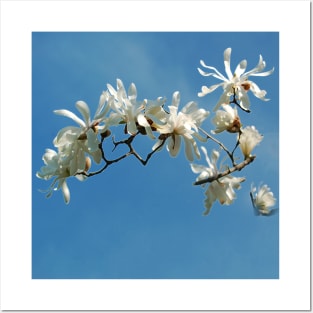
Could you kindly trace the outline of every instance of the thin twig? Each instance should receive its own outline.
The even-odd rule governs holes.
[[[195,182],[194,185],[199,185],[212,182],[213,181],[225,176],[236,171],[241,171],[244,167],[253,162],[256,157],[257,156],[251,156],[247,158],[244,161],[238,164],[231,168],[228,168],[226,171],[218,173],[205,179],[201,180]]]
[[[219,145],[228,155],[230,158],[232,162],[233,166],[235,166],[234,157],[233,158],[233,153],[229,152],[229,150],[225,147],[223,143],[220,142],[220,141],[213,137],[207,132],[201,128],[199,126],[199,130],[209,139],[213,141]],[[235,150],[234,148],[233,152]]]
[[[132,143],[134,139],[139,133],[139,132],[134,135],[132,135],[126,139],[124,140],[119,141],[115,141],[113,135],[112,137],[112,141],[114,146],[113,151],[115,150],[118,145],[124,144],[128,146],[129,150],[128,152],[121,156],[117,158],[112,160],[108,160],[105,156],[105,154],[103,148],[103,144],[104,138],[101,138],[101,141],[99,145],[99,149],[101,150],[102,159],[104,160],[105,164],[102,168],[97,171],[88,173],[85,171],[76,173],[75,175],[83,175],[87,177],[90,177],[101,173],[109,166],[114,163],[116,163],[129,156],[132,155],[137,159],[145,166],[148,162],[154,153],[156,153],[164,144],[167,138],[168,137],[164,138],[159,146],[151,152],[147,154],[146,159],[144,159],[138,154],[134,148],[133,149]]]

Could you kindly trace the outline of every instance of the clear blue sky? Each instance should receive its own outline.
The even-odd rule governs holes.
[[[109,33],[32,33],[32,153],[32,278],[39,278],[213,278],[279,278],[279,214],[269,217],[254,216],[249,196],[250,184],[264,182],[270,186],[279,203],[279,75],[279,37],[278,33]],[[217,83],[215,79],[201,76],[197,70],[200,59],[217,68],[224,74],[223,51],[228,47],[232,48],[232,71],[242,59],[247,59],[249,70],[256,65],[261,53],[267,64],[266,69],[276,68],[270,77],[257,77],[253,79],[261,88],[267,90],[270,102],[264,102],[250,95],[252,113],[239,112],[243,125],[254,125],[264,136],[264,141],[254,151],[258,158],[252,164],[237,175],[246,177],[233,205],[225,206],[215,203],[208,216],[203,216],[204,189],[192,185],[196,178],[182,150],[176,159],[171,158],[165,149],[153,157],[145,168],[135,158],[129,158],[108,168],[105,172],[82,183],[73,178],[68,180],[72,200],[68,206],[64,203],[61,191],[55,192],[49,200],[37,190],[47,189],[51,182],[38,179],[35,175],[43,164],[41,158],[46,148],[53,148],[52,140],[61,127],[75,124],[70,119],[53,114],[54,109],[67,109],[76,113],[75,101],[86,100],[94,114],[101,93],[109,83],[115,86],[117,77],[122,79],[126,89],[132,81],[136,84],[139,99],[165,96],[170,104],[173,92],[178,90],[181,94],[181,107],[192,99],[211,113],[203,127],[211,131],[212,110],[222,91],[219,89],[203,98],[196,97],[202,85],[211,85]],[[147,138],[141,143],[144,151],[151,148],[151,140]],[[210,152],[216,145],[209,143],[205,145]]]

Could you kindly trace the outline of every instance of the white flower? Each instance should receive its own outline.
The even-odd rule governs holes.
[[[268,76],[274,71],[274,67],[271,71],[262,72],[266,65],[266,64],[261,55],[260,55],[258,65],[251,70],[246,72],[247,62],[246,60],[241,61],[236,68],[234,74],[232,72],[230,66],[231,48],[227,48],[224,52],[224,60],[225,70],[227,77],[223,75],[214,67],[206,65],[202,59],[199,63],[204,67],[214,71],[215,72],[204,72],[202,69],[198,68],[201,75],[206,76],[212,76],[224,82],[209,87],[205,86],[202,87],[202,91],[198,93],[199,98],[212,92],[220,86],[224,89],[223,93],[214,109],[215,112],[221,104],[230,102],[230,97],[235,93],[238,98],[240,107],[244,110],[249,112],[250,102],[247,93],[250,89],[257,98],[265,101],[269,100],[265,98],[266,92],[265,90],[261,90],[253,81],[248,80],[250,76]]]
[[[241,187],[240,183],[246,179],[242,177],[235,177],[228,175],[226,175],[210,183],[205,193],[206,197],[205,202],[206,211],[202,214],[206,215],[209,214],[212,206],[217,199],[221,204],[230,205],[236,197],[234,189],[240,189]],[[204,154],[207,162],[209,166],[208,167],[201,165],[191,164],[191,168],[194,173],[199,174],[196,181],[200,181],[214,176],[218,174],[218,169],[216,164],[219,157],[219,152],[215,150],[212,151],[212,155],[211,160],[208,156],[207,151],[205,147],[201,147]]]
[[[241,134],[239,136],[239,145],[243,154],[245,158],[245,159],[251,156],[251,153],[255,146],[259,144],[263,138],[263,137],[254,126],[247,126],[247,127],[241,130]]]
[[[269,209],[276,204],[276,200],[273,194],[270,190],[270,188],[266,185],[264,185],[258,188],[258,192],[256,189],[257,188],[252,185],[250,194],[253,206],[255,210],[256,215],[270,215],[272,214],[277,210],[273,209]]]
[[[80,119],[77,115],[68,110],[55,110],[54,113],[60,115],[68,117],[75,121],[80,127],[81,134],[86,133],[89,129],[93,129],[94,132],[105,129],[105,126],[98,125],[105,120],[107,112],[109,111],[110,107],[106,105],[109,98],[109,95],[107,91],[104,91],[101,95],[99,101],[98,107],[93,119],[91,121],[90,114],[90,110],[87,104],[83,101],[76,101],[76,107],[82,115],[84,120]]]
[[[239,132],[241,127],[241,124],[236,107],[234,108],[227,104],[222,104],[222,108],[225,110],[219,110],[217,111],[215,116],[212,121],[216,128],[216,129],[211,132],[216,134],[225,131],[225,130],[229,132],[234,133]]]
[[[151,124],[154,122],[154,113],[156,116],[156,121],[159,121],[162,108],[165,100],[158,98],[155,102],[145,99],[142,101],[137,101],[137,90],[134,83],[131,84],[128,90],[128,96],[127,94],[122,81],[117,78],[117,91],[109,84],[107,84],[108,89],[113,98],[110,102],[110,106],[114,112],[109,116],[108,123],[111,125],[117,125],[122,123],[126,123],[126,130],[130,135],[134,135],[142,128],[144,128],[144,133],[148,135],[152,139],[156,138],[155,137],[152,132]],[[149,108],[147,113],[147,108]]]
[[[36,177],[43,179],[48,180],[54,176],[56,176],[51,185],[48,191],[47,197],[51,197],[53,190],[63,189],[62,190],[65,202],[68,204],[70,200],[70,192],[66,182],[66,180],[70,175],[68,159],[65,159],[59,154],[55,151],[50,149],[46,149],[46,151],[42,158],[45,164],[40,171],[36,173]],[[56,188],[54,187],[57,182],[59,183]]]
[[[59,131],[53,142],[58,151],[66,155],[82,154],[82,151],[93,156],[96,163],[100,163],[101,159],[101,151],[99,147],[100,142],[97,137],[97,132],[106,130],[107,126],[105,125],[99,125],[106,119],[106,114],[109,109],[109,105],[105,106],[107,99],[108,101],[109,96],[107,92],[103,92],[100,98],[98,108],[92,121],[90,118],[90,111],[88,105],[83,101],[79,101],[76,103],[76,107],[82,115],[84,120],[80,119],[77,115],[68,110],[55,110],[54,113],[68,117],[75,121],[80,127],[70,126],[64,128]]]
[[[68,204],[70,200],[70,192],[66,180],[71,176],[75,176],[78,180],[83,181],[87,179],[87,176],[82,174],[75,174],[79,171],[83,172],[87,172],[91,165],[91,161],[89,157],[85,157],[85,154],[78,151],[75,155],[66,155],[62,153],[58,153],[51,149],[46,149],[45,153],[42,158],[45,165],[36,174],[37,177],[46,180],[48,180],[55,176],[54,180],[47,191],[47,197],[49,198],[52,194],[54,190],[62,189],[63,194],[66,204]],[[56,187],[54,186],[58,183]]]
[[[178,113],[178,108],[180,100],[180,95],[178,91],[173,94],[172,104],[169,107],[169,114],[167,114],[167,119],[165,125],[157,125],[156,130],[161,134],[157,143],[153,146],[153,150],[157,149],[166,138],[168,138],[167,145],[167,149],[172,157],[177,156],[181,145],[181,139],[183,138],[185,145],[185,155],[189,161],[193,161],[194,157],[192,151],[193,151],[197,158],[200,158],[200,154],[195,138],[199,139],[201,141],[205,141],[206,139],[201,137],[198,133],[198,129],[203,121],[208,116],[209,112],[198,108],[196,102],[190,102]]]

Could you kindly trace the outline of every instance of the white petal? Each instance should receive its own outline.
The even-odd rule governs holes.
[[[186,156],[188,160],[192,162],[194,159],[192,152],[192,144],[190,140],[189,141],[186,137],[182,137],[184,138],[185,150],[185,156]]]
[[[228,104],[230,100],[230,95],[229,97],[228,92],[226,89],[223,94],[221,96],[218,102],[214,108],[213,110],[214,112],[217,111],[218,108],[223,104]]]
[[[131,101],[136,100],[137,96],[137,92],[136,87],[134,83],[133,83],[129,86],[128,93],[128,97]]]
[[[134,120],[131,120],[127,122],[127,132],[131,135],[135,135],[137,133],[137,129],[136,124]]]
[[[215,90],[219,87],[223,85],[225,83],[218,83],[220,84],[213,85],[209,87],[206,86],[202,86],[201,91],[201,93],[198,93],[198,95],[199,97],[204,96],[209,93],[213,92]]]
[[[61,186],[64,198],[65,203],[68,204],[70,201],[70,192],[66,182],[66,180],[64,180]]]
[[[62,110],[54,110],[54,113],[58,115],[66,116],[66,117],[70,118],[80,125],[82,127],[86,127],[86,123],[69,110],[64,109]]]
[[[231,80],[233,76],[232,71],[231,73],[230,62],[231,52],[231,48],[227,48],[224,52],[224,59],[225,71],[227,75],[229,80]]]
[[[86,134],[87,134],[87,140],[88,152],[94,152],[98,150],[99,148],[99,142],[97,136],[93,130],[91,129],[89,129]]]
[[[107,84],[108,91],[109,91],[112,96],[117,97],[117,93],[113,86],[109,84]]]
[[[172,102],[171,106],[178,108],[180,101],[180,95],[179,91],[177,91],[173,93]]]
[[[240,87],[238,90],[239,96],[238,95],[239,101],[240,99],[239,105],[244,111],[249,112],[250,112],[249,107],[250,109],[250,103],[248,95],[243,88]]]
[[[174,157],[176,157],[180,149],[181,141],[181,137],[178,135],[174,135],[174,140],[171,136],[169,139],[168,145],[167,146],[171,156]]]
[[[201,75],[206,76],[212,76],[218,79],[225,81],[229,80],[223,75],[214,67],[205,65],[205,64],[201,59],[200,64],[204,67],[212,70],[216,73],[207,73],[198,68],[199,71]]]
[[[202,165],[198,164],[196,164],[192,163],[191,165],[190,163],[191,169],[195,174],[198,174],[203,172],[206,171],[206,167]]]
[[[105,105],[109,98],[110,97],[107,91],[106,91],[102,93],[99,100],[99,104],[96,112],[94,118],[94,120],[102,120],[107,113],[109,111],[110,107],[109,105]]]
[[[76,107],[80,112],[84,118],[85,121],[88,126],[90,123],[90,111],[88,105],[83,101],[77,101],[76,103]]]
[[[244,60],[240,62],[237,67],[235,71],[235,75],[238,77],[240,77],[245,71],[247,66],[247,62],[248,61]]]
[[[250,88],[252,93],[258,98],[264,101],[268,101],[270,99],[266,99],[265,97],[267,93],[265,90],[261,90],[254,82],[250,82],[250,84],[251,88]]]

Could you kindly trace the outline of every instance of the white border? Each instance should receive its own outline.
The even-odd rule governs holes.
[[[1,310],[297,310],[310,309],[310,181],[308,168],[301,172],[302,164],[310,164],[309,136],[310,128],[310,74],[309,70],[310,54],[310,1],[131,1],[1,1],[1,202]],[[280,206],[280,280],[31,280],[31,189],[29,185],[31,155],[31,31],[54,31],[123,31],[127,30],[142,31],[170,30],[175,31],[280,31],[280,136],[281,175]],[[27,143],[24,147],[16,146],[16,137]],[[296,143],[301,136],[303,143]]]

